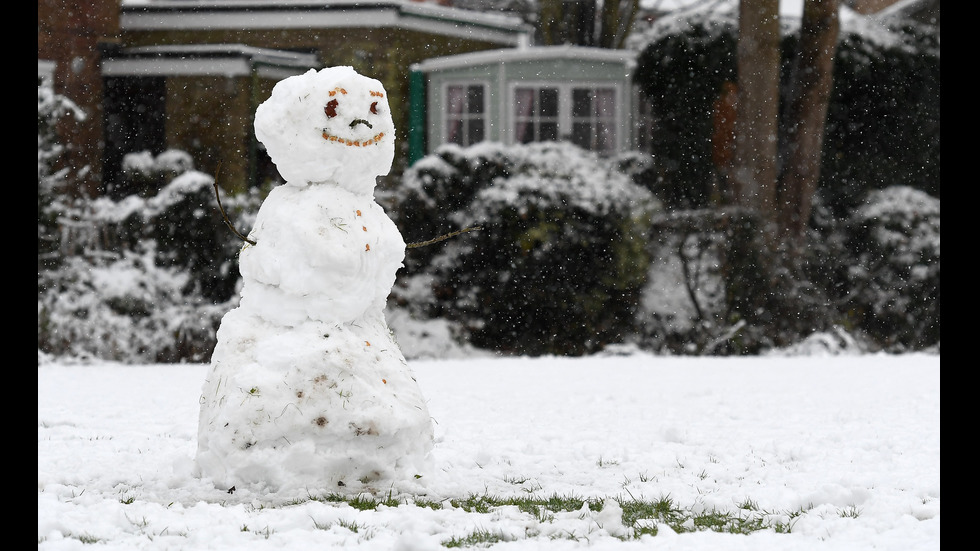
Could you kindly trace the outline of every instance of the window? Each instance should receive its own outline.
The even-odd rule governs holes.
[[[616,147],[615,88],[572,88],[572,132],[571,141],[576,145],[585,149],[603,152],[613,151]]]
[[[512,97],[514,106],[513,117],[513,139],[514,143],[567,140],[583,148],[599,152],[611,152],[617,149],[617,87],[562,84],[550,84],[532,85],[519,84],[513,88]]]
[[[515,91],[515,142],[524,143],[543,141],[557,141],[559,137],[558,131],[559,103],[559,92],[558,88],[544,87],[539,88],[525,87],[517,87]]]
[[[445,142],[466,146],[480,142],[485,139],[486,121],[486,96],[484,84],[451,84],[446,87]]]

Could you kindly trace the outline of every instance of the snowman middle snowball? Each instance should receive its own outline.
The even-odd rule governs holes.
[[[197,461],[201,473],[220,487],[254,484],[272,488],[343,488],[362,492],[383,481],[412,480],[423,468],[433,444],[432,423],[420,387],[385,322],[383,310],[406,250],[401,234],[373,197],[376,177],[389,172],[394,154],[394,129],[385,90],[379,81],[359,75],[351,67],[331,67],[282,80],[256,112],[255,130],[286,182],[272,191],[261,207],[240,260],[243,282],[240,305],[223,317],[201,400]]]

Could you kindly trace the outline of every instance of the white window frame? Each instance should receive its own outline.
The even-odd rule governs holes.
[[[611,122],[614,135],[608,149],[596,150],[597,153],[614,153],[622,148],[623,140],[628,138],[623,134],[629,129],[623,129],[621,123],[624,98],[622,84],[615,82],[591,81],[573,81],[567,82],[545,81],[513,81],[509,83],[505,113],[508,118],[508,143],[518,143],[517,136],[519,118],[516,109],[519,88],[531,88],[538,90],[545,88],[553,88],[558,90],[558,140],[572,141],[573,126],[576,120],[572,113],[572,98],[573,90],[581,89],[596,90],[608,89],[613,91],[614,106],[610,117],[603,119]],[[598,119],[590,117],[593,123]]]
[[[466,146],[473,144],[467,143],[470,134],[469,129],[470,121],[481,120],[483,124],[483,137],[481,141],[489,140],[490,123],[489,119],[490,95],[489,82],[484,80],[459,80],[446,82],[442,84],[440,124],[441,143],[459,143],[450,140],[449,124],[453,120],[458,119],[462,127],[460,131],[463,140],[461,145]],[[461,87],[468,88],[476,85],[483,89],[482,106],[482,113],[472,113],[468,111],[461,112],[458,116],[450,111],[450,88]],[[463,108],[469,107],[468,100]]]

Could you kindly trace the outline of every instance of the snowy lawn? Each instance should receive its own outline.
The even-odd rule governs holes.
[[[411,361],[435,422],[436,442],[429,470],[416,479],[377,489],[376,495],[342,496],[336,488],[314,488],[286,495],[239,487],[232,493],[194,475],[199,401],[206,365],[41,365],[38,369],[38,549],[184,550],[441,549],[452,546],[501,549],[830,550],[936,550],[940,548],[940,355],[716,358],[680,358],[637,355],[567,359],[536,358]]]

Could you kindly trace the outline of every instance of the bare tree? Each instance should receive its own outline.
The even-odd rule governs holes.
[[[808,282],[805,238],[819,174],[823,130],[829,98],[837,32],[837,0],[805,0],[801,36],[801,53],[795,60],[794,77],[782,127],[779,120],[781,47],[778,0],[739,0],[739,32],[736,59],[738,85],[732,174],[734,202],[740,211],[732,219],[727,289],[735,322],[746,321],[745,330],[771,332],[774,344],[825,323],[820,309],[812,308],[820,292]]]
[[[783,124],[779,125],[779,99],[780,47],[778,0],[739,0],[739,34],[737,54],[738,91],[733,178],[735,203],[756,213],[764,223],[774,227],[775,243],[795,249],[801,245],[808,224],[819,179],[825,120],[832,88],[834,60],[839,29],[839,0],[805,0],[800,33],[800,52],[796,59]]]
[[[776,197],[779,208],[778,226],[786,235],[796,249],[801,245],[812,210],[813,200],[819,178],[825,122],[833,84],[833,69],[839,31],[839,0],[807,0],[804,5],[800,36],[800,50],[792,79],[789,100],[785,114],[785,135],[780,155],[784,162]]]
[[[738,85],[738,98],[736,110],[734,166],[732,175],[734,190],[733,196],[736,204],[756,212],[761,219],[768,222],[774,221],[777,177],[779,86],[780,44],[778,0],[739,0],[739,33],[736,57]]]

